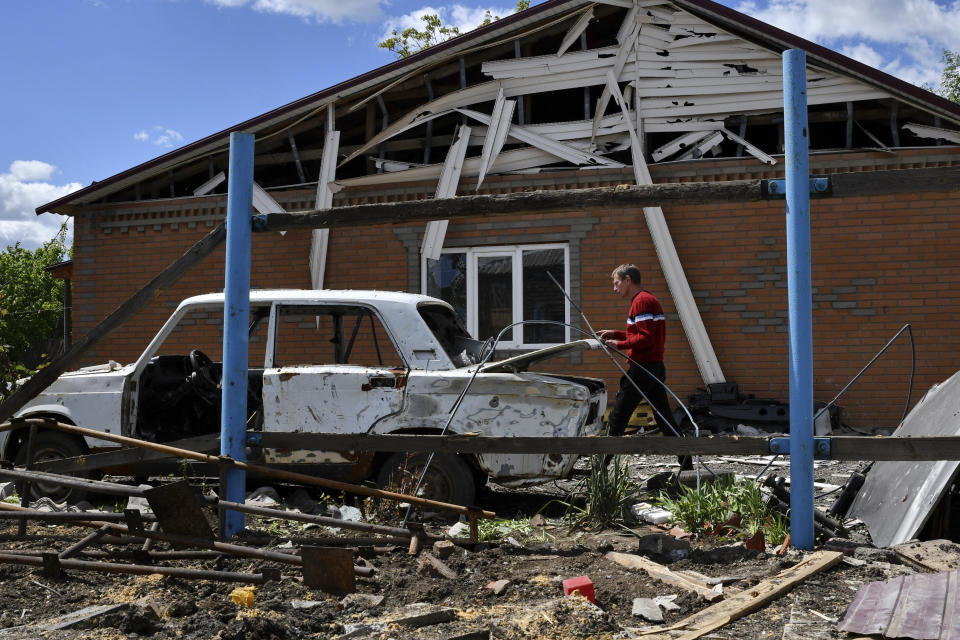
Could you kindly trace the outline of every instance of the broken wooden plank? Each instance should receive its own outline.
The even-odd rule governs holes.
[[[793,566],[751,588],[731,596],[727,600],[713,605],[671,626],[640,633],[639,635],[648,636],[655,634],[663,638],[673,638],[677,640],[694,640],[752,612],[786,593],[802,581],[839,563],[844,555],[840,552],[824,551],[817,551]],[[676,630],[685,630],[681,636],[674,636],[667,633]]]
[[[476,190],[479,190],[485,176],[500,152],[507,137],[516,104],[516,100],[505,100],[502,90],[497,96],[484,141],[481,153],[481,162]]]
[[[896,545],[890,548],[910,564],[929,572],[945,571],[960,568],[960,545],[949,540],[942,539],[919,542],[909,542]]]
[[[665,583],[676,586],[701,597],[711,603],[723,598],[723,593],[706,587],[681,574],[672,571],[665,566],[639,555],[616,552],[607,552],[606,558],[625,567],[644,571],[652,577]]]

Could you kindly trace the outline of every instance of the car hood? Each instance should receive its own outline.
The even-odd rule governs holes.
[[[601,348],[600,342],[595,339],[584,339],[561,344],[555,345],[488,364],[482,367],[480,371],[484,373],[512,373],[524,371],[532,364],[544,360],[558,356],[586,350],[596,350]]]

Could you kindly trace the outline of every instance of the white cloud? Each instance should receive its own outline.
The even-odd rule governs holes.
[[[42,181],[49,180],[55,170],[54,166],[44,162],[35,160],[26,161],[18,160],[11,163],[9,174],[19,181]]]
[[[365,21],[380,19],[380,0],[205,0],[207,3],[222,7],[233,8],[249,6],[256,11],[264,13],[284,14],[324,22],[342,23],[346,20]]]
[[[165,148],[170,148],[178,144],[183,141],[183,136],[178,131],[158,125],[148,130],[141,130],[133,134],[134,139],[141,142],[149,142],[157,146]]]
[[[387,20],[384,33],[379,40],[391,37],[393,29],[399,32],[411,27],[421,29],[424,25],[421,16],[426,15],[438,15],[444,25],[457,27],[462,34],[479,27],[486,17],[488,12],[493,16],[505,17],[515,12],[515,7],[497,7],[493,6],[472,8],[459,4],[438,7],[425,6],[399,17],[392,17]]]
[[[726,2],[739,11],[812,41],[818,42],[915,84],[939,82],[942,66],[941,55],[943,49],[955,50],[960,38],[960,1],[936,2],[932,0],[848,0],[842,3],[831,0],[750,0],[739,2]]]
[[[29,161],[13,161],[7,173],[0,173],[0,248],[20,242],[22,246],[32,249],[51,239],[59,229],[66,217],[50,214],[36,215],[35,211],[36,207],[66,195],[81,188],[80,183],[70,183],[62,185],[53,184],[51,180],[56,169],[53,165],[32,159]]]

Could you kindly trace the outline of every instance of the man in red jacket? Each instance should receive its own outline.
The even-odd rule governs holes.
[[[679,436],[679,430],[673,419],[664,385],[665,371],[663,360],[665,340],[665,317],[659,301],[641,286],[641,273],[635,265],[625,264],[618,267],[611,273],[614,293],[630,302],[625,331],[615,330],[602,330],[597,335],[609,347],[626,352],[630,360],[626,375],[621,377],[619,390],[608,419],[609,435],[618,436],[623,434],[635,409],[645,397],[654,409],[657,424],[664,436]],[[693,468],[690,456],[679,456],[681,470]]]

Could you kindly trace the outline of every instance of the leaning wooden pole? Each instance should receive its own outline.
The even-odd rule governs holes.
[[[68,350],[31,377],[0,405],[0,422],[6,421],[35,396],[53,382],[73,364],[77,359],[123,324],[128,319],[153,300],[161,290],[175,283],[196,264],[212,253],[226,238],[226,228],[224,224],[220,224],[192,247],[182,256],[172,263],[131,297],[119,306],[99,324],[89,331]]]

